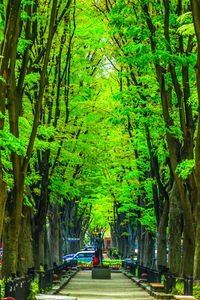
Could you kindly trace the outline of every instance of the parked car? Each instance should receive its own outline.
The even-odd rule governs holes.
[[[93,246],[88,246],[84,248],[83,251],[95,251],[95,247]]]
[[[75,254],[66,254],[68,255],[64,255],[63,258],[64,261],[70,261],[72,258],[73,260],[73,258]]]
[[[93,262],[93,258],[95,253],[95,251],[79,251],[81,252],[77,252],[71,260],[71,262],[76,262],[80,261],[82,262],[91,263]]]

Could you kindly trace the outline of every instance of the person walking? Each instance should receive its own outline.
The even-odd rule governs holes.
[[[99,260],[98,255],[96,250],[95,253],[93,260],[93,266],[98,265],[99,264]]]

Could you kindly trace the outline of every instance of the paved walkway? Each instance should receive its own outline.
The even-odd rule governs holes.
[[[155,298],[150,297],[147,292],[146,292],[135,284],[134,282],[126,277],[120,273],[111,273],[111,280],[103,280],[91,279],[91,271],[81,271],[73,278],[72,278],[68,285],[61,290],[59,294],[60,295],[73,296],[77,297],[77,300],[81,299],[82,300],[89,300],[93,299],[110,300],[122,299],[127,300],[131,299],[138,300],[152,300]]]

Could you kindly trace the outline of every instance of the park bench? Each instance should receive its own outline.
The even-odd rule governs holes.
[[[62,282],[57,278],[59,278],[58,274],[53,274],[53,279],[54,277],[53,283],[55,284],[59,284]]]
[[[139,282],[147,282],[148,280],[147,281],[148,274],[146,273],[142,273],[141,275],[141,279],[140,277]]]
[[[198,300],[196,298],[190,295],[174,295],[174,297],[173,295],[174,299],[181,300]]]
[[[160,292],[164,290],[164,284],[160,283],[150,283],[151,290],[152,290]]]

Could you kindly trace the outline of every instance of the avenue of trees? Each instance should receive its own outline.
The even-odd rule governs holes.
[[[169,267],[171,272],[200,279],[200,181],[200,0],[87,0],[0,0],[0,6],[0,238],[3,242],[3,253],[2,275],[8,278],[12,273],[22,275],[27,272],[28,267],[61,263],[63,253],[77,251],[83,243],[86,232],[94,239],[94,233],[110,230],[114,246],[122,257],[134,252],[136,238],[138,242],[138,263],[151,267],[155,265],[155,247],[157,247],[157,264]],[[68,238],[80,238],[80,243],[69,243]]]

